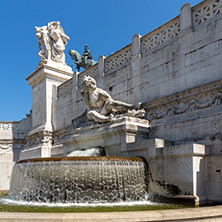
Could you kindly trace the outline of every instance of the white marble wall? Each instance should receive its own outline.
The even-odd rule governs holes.
[[[27,114],[27,118],[22,119],[21,121],[11,122],[4,121],[0,122],[0,170],[1,168],[0,175],[0,190],[8,190],[9,188],[10,177],[13,166],[15,162],[19,160],[19,155],[20,151],[24,148],[26,141],[25,142],[25,137],[28,133],[31,128],[31,114]]]
[[[206,18],[206,21],[199,22],[198,11],[203,11],[203,7],[209,4],[212,5],[214,1],[212,0],[191,8],[189,4],[185,4],[181,9],[180,16],[178,16],[149,33],[143,36],[137,34],[132,38],[132,43],[108,57],[99,59],[98,68],[94,67],[81,73],[73,80],[73,88],[63,95],[59,97],[55,104],[55,115],[64,118],[56,118],[55,129],[60,129],[70,124],[69,119],[76,117],[84,112],[84,103],[76,87],[81,83],[82,76],[87,74],[96,77],[98,86],[109,92],[115,99],[132,103],[138,103],[138,101],[147,102],[160,98],[214,81],[221,78],[221,57],[222,45],[220,39],[222,28],[222,14],[213,14],[215,8],[209,9],[212,10],[211,16]],[[207,16],[208,10],[203,15]]]
[[[186,192],[186,186],[191,194],[201,197],[201,199],[216,200],[220,195],[218,190],[221,185],[220,178],[221,129],[220,124],[221,115],[222,71],[222,44],[220,40],[222,35],[222,14],[221,4],[214,0],[207,0],[191,8],[190,4],[186,4],[181,8],[180,15],[147,34],[143,36],[137,34],[133,36],[132,43],[106,58],[101,56],[97,65],[81,73],[75,73],[72,84],[67,82],[60,86],[57,95],[57,100],[53,101],[54,113],[53,120],[56,132],[70,126],[73,119],[84,113],[85,109],[85,104],[78,90],[84,75],[89,75],[96,78],[98,87],[102,88],[111,94],[114,99],[136,104],[140,101],[144,103],[146,111],[146,118],[150,120],[150,138],[159,138],[171,141],[181,152],[175,161],[165,156],[156,158],[162,163],[161,167],[171,166],[164,178],[165,182],[177,184]],[[205,158],[205,155],[197,156],[194,151],[188,159],[185,153],[187,142],[191,148],[196,143],[211,146],[211,152],[215,156]],[[175,166],[179,168],[178,175],[183,175],[186,170],[190,172],[188,180],[189,186],[174,182],[180,178],[173,170]],[[143,150],[124,150],[122,155],[143,155],[149,161],[149,154],[146,146]],[[215,170],[210,165],[212,158],[216,166]],[[213,183],[217,176],[217,184]],[[156,174],[155,165],[153,175]],[[171,149],[167,148],[164,152]]]

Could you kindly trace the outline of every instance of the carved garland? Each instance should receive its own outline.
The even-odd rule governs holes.
[[[13,147],[13,145],[11,144],[0,144],[0,149],[8,149]]]
[[[65,127],[64,129],[58,130],[54,132],[53,133],[52,141],[52,145],[61,145],[61,142],[64,138],[66,136],[67,130]]]
[[[209,107],[218,105],[222,104],[222,92],[218,92],[214,94],[211,94],[211,97],[205,102],[198,101],[197,99],[192,99],[184,103],[174,104],[169,105],[168,107],[164,109],[164,108],[161,107],[156,109],[156,110],[149,111],[147,117],[149,121],[153,120],[154,119],[159,119],[170,116],[181,114],[186,112],[190,112],[195,110],[202,109]]]

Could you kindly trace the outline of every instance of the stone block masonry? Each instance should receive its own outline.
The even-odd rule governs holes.
[[[127,142],[122,150],[115,148],[115,152],[120,151],[119,155],[134,156],[142,156],[150,163],[154,182],[150,184],[150,189],[162,195],[192,195],[197,204],[207,201],[218,201],[217,197],[221,197],[217,188],[221,185],[219,178],[215,184],[215,171],[219,175],[220,168],[221,138],[222,130],[220,126],[222,96],[222,46],[221,42],[222,30],[222,7],[221,0],[206,0],[193,7],[188,3],[181,8],[179,15],[144,36],[134,35],[131,43],[108,57],[100,56],[98,64],[80,73],[75,72],[72,82],[69,80],[58,87],[57,100],[54,100],[54,124],[57,138],[59,137],[58,133],[71,124],[70,119],[75,119],[85,112],[85,104],[79,92],[82,80],[86,74],[95,78],[99,87],[110,93],[113,98],[119,100],[135,104],[142,101],[146,112],[145,118],[149,121],[149,132],[144,140]],[[152,155],[151,150],[155,151],[155,143],[146,142],[157,138],[170,142],[164,145]],[[198,154],[193,151],[189,153],[185,152],[195,146],[201,146],[210,150],[211,156],[208,151],[203,154]],[[214,159],[216,170],[209,166]],[[169,191],[169,187],[178,187],[177,191]],[[185,182],[180,176],[184,174]],[[170,151],[176,154],[169,155]]]

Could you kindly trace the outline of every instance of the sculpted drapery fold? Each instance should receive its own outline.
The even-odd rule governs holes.
[[[67,43],[67,39],[69,40],[70,39],[64,32],[61,26],[60,25],[60,21],[55,22],[54,20],[53,22],[49,22],[47,26],[37,27],[35,27],[36,32],[36,36],[38,39],[40,52],[38,53],[39,57],[43,60],[39,63],[42,64],[49,62],[47,61],[52,61],[57,63],[61,63],[65,65],[65,53],[64,55],[65,46]]]

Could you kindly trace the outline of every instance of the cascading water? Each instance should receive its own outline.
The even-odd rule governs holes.
[[[84,157],[89,156],[105,156],[105,151],[104,149],[99,147],[94,147],[96,148],[91,148],[83,150],[75,150],[68,154],[67,156],[86,156]]]
[[[142,201],[146,200],[146,190],[144,168],[144,163],[142,159],[138,158],[110,157],[103,157],[66,157],[46,158],[25,160],[17,162],[14,167],[11,178],[11,185],[8,198],[18,201],[27,201],[53,203],[112,203],[138,201]]]

